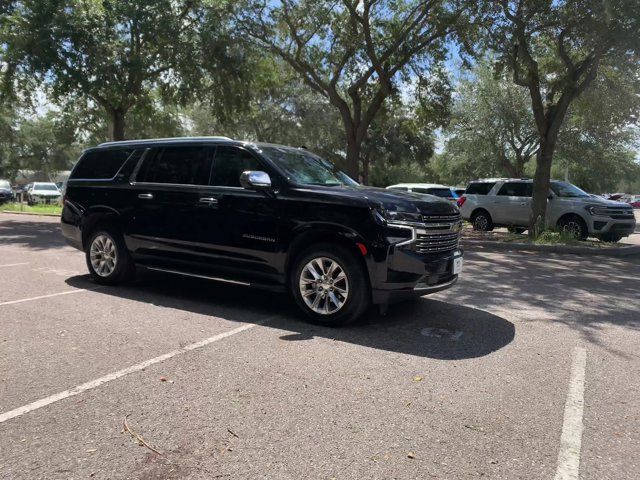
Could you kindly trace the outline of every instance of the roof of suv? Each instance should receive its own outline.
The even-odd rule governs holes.
[[[133,140],[115,141],[105,142],[98,145],[98,147],[129,146],[152,144],[175,143],[197,143],[209,141],[224,142],[233,142],[234,140],[228,137],[220,136],[195,136],[193,137],[172,137],[166,138],[144,139]]]
[[[439,184],[419,183],[401,183],[397,184],[391,185],[385,188],[390,189],[396,187],[419,188],[453,188],[448,186]]]

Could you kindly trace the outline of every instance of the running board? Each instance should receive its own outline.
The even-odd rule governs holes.
[[[199,274],[189,273],[183,271],[167,269],[155,267],[147,266],[143,267],[150,270],[156,271],[174,274],[197,278],[205,279],[215,281],[228,283],[245,286],[252,286],[251,283],[234,280],[211,276]]]

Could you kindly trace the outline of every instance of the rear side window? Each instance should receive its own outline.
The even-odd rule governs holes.
[[[408,191],[408,188],[406,187],[390,187],[387,189],[391,190],[400,191]]]
[[[453,195],[450,189],[446,188],[413,188],[413,191],[419,193],[428,194],[443,198],[453,198]]]
[[[476,182],[469,184],[464,194],[487,195],[494,186],[496,182]]]
[[[498,195],[504,196],[532,197],[532,184],[527,182],[507,182],[499,189]]]
[[[153,151],[146,157],[136,178],[136,182],[194,185],[208,185],[211,166],[211,162],[206,148],[189,146],[190,147],[166,147]]]
[[[248,152],[239,148],[233,147],[218,147],[215,155],[210,185],[217,186],[240,187],[240,176],[244,171],[257,170],[264,170],[259,161]]]
[[[71,175],[69,179],[109,179],[113,178],[132,152],[132,149],[115,149],[111,150],[101,150],[88,152],[81,157]]]

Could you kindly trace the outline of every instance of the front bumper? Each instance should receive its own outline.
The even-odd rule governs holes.
[[[624,220],[614,219],[608,216],[593,216],[589,218],[588,225],[590,235],[598,235],[610,233],[614,233],[626,236],[633,234],[635,230],[636,224],[635,219]]]
[[[454,258],[463,257],[463,251],[459,248],[454,251],[428,255],[422,255],[410,249],[391,247],[386,264],[386,272],[381,272],[378,276],[378,281],[372,285],[372,300],[374,304],[384,304],[412,297],[422,296],[447,289],[456,284],[459,275],[453,273]]]

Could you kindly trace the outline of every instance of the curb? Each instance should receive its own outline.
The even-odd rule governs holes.
[[[622,247],[600,248],[578,246],[560,245],[545,245],[522,243],[511,243],[495,241],[469,240],[461,240],[461,246],[471,249],[475,247],[480,247],[489,251],[532,251],[590,256],[623,257],[640,254],[640,245],[633,245]]]
[[[59,214],[48,213],[28,212],[13,211],[7,210],[2,210],[1,213],[8,214],[24,215],[37,216],[59,217],[62,216]]]

